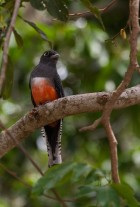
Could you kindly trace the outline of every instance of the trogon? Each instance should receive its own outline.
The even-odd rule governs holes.
[[[45,103],[50,102],[59,98],[64,97],[64,93],[61,81],[59,76],[57,72],[56,65],[59,55],[56,51],[52,50],[43,53],[43,55],[41,56],[39,64],[35,67],[31,73],[29,84],[29,86],[31,90],[31,97],[33,105],[36,107]],[[42,133],[46,140],[47,145],[48,157],[48,166],[50,167],[56,164],[58,164],[62,162],[61,153],[61,144],[62,124],[62,120],[59,120],[55,122],[44,126],[41,130]]]

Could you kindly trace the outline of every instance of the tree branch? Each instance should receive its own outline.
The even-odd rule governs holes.
[[[13,30],[15,23],[18,12],[18,8],[19,10],[21,0],[16,0],[15,3],[15,4],[11,20],[10,24],[7,31],[3,47],[2,65],[1,67],[0,82],[0,94],[1,96],[2,92],[3,89],[6,76],[6,72],[8,60],[8,53],[9,45],[11,34]]]
[[[118,169],[118,162],[117,147],[117,141],[112,128],[110,122],[111,121],[106,121],[105,123],[104,121],[104,126],[107,136],[109,143],[110,148],[111,162],[111,167],[112,181],[115,183],[119,183],[120,181]]]
[[[111,163],[112,169],[112,174],[112,178],[115,183],[119,183],[120,181],[118,171],[118,167],[117,148],[117,141],[112,130],[110,122],[110,116],[113,109],[115,103],[118,98],[122,93],[128,86],[131,80],[133,74],[137,67],[140,67],[138,66],[137,55],[137,40],[139,32],[139,0],[130,0],[130,2],[129,6],[130,12],[129,23],[132,29],[132,31],[130,31],[130,62],[126,73],[125,74],[124,78],[120,84],[117,88],[112,94],[109,100],[105,105],[102,116],[102,123],[107,133],[110,147],[111,157],[111,162],[115,162],[113,163]],[[114,154],[112,152],[113,150],[116,154]],[[114,173],[115,171],[115,174],[113,174]]]
[[[64,117],[77,114],[88,112],[93,112],[102,111],[105,105],[111,96],[112,93],[102,92],[98,92],[100,93],[91,93],[65,97],[38,107],[32,110],[19,120],[16,123],[6,130],[2,131],[0,135],[0,157],[4,156],[4,155],[24,139],[32,133],[35,129],[40,128],[40,127],[53,122]],[[140,103],[140,85],[135,86],[124,91],[117,101],[115,102],[114,109],[119,109],[134,105]],[[16,143],[9,135],[9,134],[16,139]],[[8,129],[8,134],[7,132]]]
[[[139,0],[130,0],[130,14],[131,18],[130,20],[132,28],[132,30],[130,34],[130,61],[127,72],[125,74],[124,78],[120,84],[117,88],[112,94],[112,95],[109,100],[106,104],[104,108],[103,117],[103,118],[108,116],[109,117],[112,111],[113,107],[114,104],[117,99],[121,94],[128,86],[131,80],[133,74],[136,68],[140,66],[138,66],[137,57],[137,39],[139,31],[139,22],[138,18],[139,6]],[[133,12],[131,11],[134,10]]]

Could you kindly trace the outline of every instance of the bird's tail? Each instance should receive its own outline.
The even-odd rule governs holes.
[[[50,126],[48,125],[41,128],[41,132],[43,136],[46,140],[47,145],[48,157],[48,167],[50,167],[56,164],[58,164],[62,163],[61,152],[61,143],[62,127],[62,120],[60,120],[60,122],[59,120],[55,126]]]

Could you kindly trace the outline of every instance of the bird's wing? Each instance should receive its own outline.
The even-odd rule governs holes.
[[[54,81],[55,89],[56,89],[60,99],[60,97],[63,97],[65,96],[64,93],[63,87],[61,81],[61,80],[58,74],[57,75]]]
[[[32,93],[31,87],[31,83],[32,75],[37,68],[39,66],[37,65],[31,73],[29,81],[29,87],[31,91],[31,97],[32,103],[34,106],[35,107],[36,106]]]

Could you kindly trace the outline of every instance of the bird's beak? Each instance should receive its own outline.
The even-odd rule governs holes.
[[[58,59],[59,58],[59,54],[58,53],[53,55],[52,54],[51,59]]]

